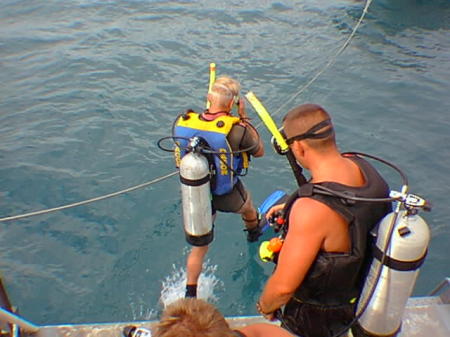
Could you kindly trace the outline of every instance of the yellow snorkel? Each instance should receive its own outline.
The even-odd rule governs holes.
[[[255,95],[254,93],[250,91],[245,96],[251,104],[259,116],[270,133],[272,134],[274,142],[274,147],[279,154],[286,155],[298,184],[300,186],[306,183],[306,179],[303,175],[301,166],[297,162],[293,154],[290,150],[288,145],[284,137],[281,133],[274,121],[266,109]]]
[[[266,109],[260,101],[255,95],[254,93],[250,91],[245,96],[251,104],[267,128],[270,133],[272,134],[281,150],[285,154],[289,149],[284,137],[283,137],[274,121]]]
[[[210,75],[209,82],[208,93],[210,93],[214,84],[216,77],[216,64],[214,63],[210,63]],[[207,98],[206,107],[208,110],[210,106],[210,103]]]

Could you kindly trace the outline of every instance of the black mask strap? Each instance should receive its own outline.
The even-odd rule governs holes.
[[[330,119],[326,119],[310,128],[309,130],[302,134],[297,135],[286,139],[286,144],[290,145],[295,141],[307,139],[322,139],[327,137],[333,133],[334,131]],[[331,126],[330,127],[324,131],[316,133],[316,131],[317,131],[327,126]]]

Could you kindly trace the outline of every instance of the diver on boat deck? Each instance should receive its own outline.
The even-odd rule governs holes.
[[[211,186],[213,222],[216,211],[238,213],[244,222],[247,233],[247,241],[252,242],[257,241],[262,232],[259,226],[259,214],[254,206],[249,192],[239,178],[242,172],[247,169],[250,156],[259,157],[264,156],[264,146],[256,130],[250,123],[245,110],[244,100],[239,97],[240,84],[230,77],[222,76],[217,79],[208,94],[207,98],[210,104],[210,108],[202,113],[197,113],[191,110],[180,116],[175,121],[173,133],[174,137],[184,138],[201,137],[216,154],[211,156],[211,161],[214,168],[213,181]],[[187,274],[186,297],[196,297],[198,279],[201,273],[203,261],[208,249],[208,244],[193,245],[187,260]],[[186,149],[180,146],[175,153],[175,157],[178,167],[182,157],[186,154]],[[239,117],[232,116],[231,111],[235,103],[237,104]]]
[[[201,336],[216,337],[292,337],[292,335],[280,327],[266,323],[259,323],[241,327],[237,330],[232,330],[224,317],[215,306],[203,300],[194,298],[182,298],[170,304],[165,308],[160,321],[156,324],[155,329],[154,337],[197,337]]]
[[[321,106],[313,104],[303,104],[288,112],[283,121],[284,132],[289,149],[299,164],[310,172],[311,179],[300,187],[288,200],[286,204],[274,206],[267,214],[268,219],[281,210],[286,222],[282,228],[283,244],[277,258],[275,270],[269,278],[257,303],[257,309],[265,318],[272,320],[279,316],[283,326],[289,331],[304,337],[330,337],[345,329],[354,317],[356,300],[362,290],[369,260],[370,232],[383,217],[392,210],[391,202],[372,203],[368,202],[354,202],[334,196],[315,193],[312,187],[317,185],[358,197],[375,198],[387,198],[389,194],[389,187],[379,173],[367,161],[356,155],[344,155],[340,153],[336,143],[334,129],[329,115]]]

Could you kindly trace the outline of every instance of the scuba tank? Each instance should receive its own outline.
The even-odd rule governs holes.
[[[185,231],[186,239],[189,244],[196,246],[204,246],[209,244],[213,239],[212,211],[211,207],[210,182],[211,177],[208,160],[197,148],[200,142],[199,138],[195,137],[191,139],[187,154],[182,157],[180,164],[180,175],[182,202],[184,231]]]
[[[429,211],[429,206],[425,200],[414,195],[405,195],[408,185],[407,178],[398,167],[380,158],[362,153],[355,152],[346,154],[360,155],[376,160],[389,166],[399,173],[403,181],[403,193],[391,193],[391,198],[361,198],[330,190],[323,189],[324,195],[335,195],[343,200],[369,202],[381,202],[402,201],[406,210],[400,211],[400,206],[395,212],[387,214],[378,225],[378,236],[374,251],[374,258],[367,275],[354,318],[345,328],[335,332],[332,337],[345,336],[351,327],[354,337],[382,337],[396,336],[401,327],[401,321],[406,303],[413,290],[419,269],[425,258],[430,237],[429,227],[423,219],[416,214],[419,207]],[[289,148],[286,137],[277,127],[268,113],[253,93],[249,92],[246,96],[273,136],[272,143],[276,152],[281,155],[289,154],[288,159],[299,186],[303,185],[307,181],[302,174],[302,169],[296,162],[295,157]],[[263,261],[273,260],[276,255],[267,242],[260,250],[260,256]],[[294,137],[315,138],[325,133],[315,133],[317,124],[305,133]]]
[[[374,247],[374,257],[363,288],[356,312],[362,312],[354,329],[355,336],[396,336],[401,328],[401,322],[406,303],[412,292],[421,266],[425,258],[430,238],[430,230],[424,219],[417,214],[417,210],[407,210],[398,211],[398,215],[393,212],[386,215],[379,224],[377,241]]]

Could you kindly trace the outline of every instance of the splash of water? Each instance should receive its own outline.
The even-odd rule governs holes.
[[[186,275],[186,271],[183,267],[179,268],[172,264],[173,269],[172,273],[163,281],[160,301],[164,307],[180,298],[185,297]],[[217,269],[217,265],[210,265],[208,259],[203,265],[203,270],[199,278],[197,293],[197,297],[213,303],[218,301],[217,297],[214,293],[214,289],[218,287],[222,289],[224,285],[222,281],[218,279],[215,275]]]
[[[146,300],[142,298],[142,294],[138,294],[134,291],[130,291],[128,297],[128,301],[131,312],[132,319],[133,321],[140,320],[152,320],[157,318],[158,313],[157,309],[153,306],[149,306]]]
[[[132,301],[129,302],[131,303],[129,303],[133,319],[134,320],[153,320],[157,318],[158,311],[153,308],[148,308],[146,304],[142,303],[139,304]]]

